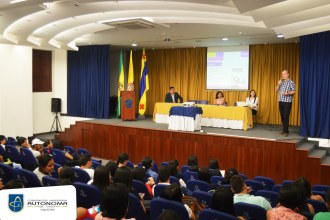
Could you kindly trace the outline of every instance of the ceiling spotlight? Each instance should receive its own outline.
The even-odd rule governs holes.
[[[283,38],[285,36],[282,34],[277,34],[277,38]]]
[[[229,39],[225,37],[221,39],[224,41],[227,41]]]
[[[46,9],[50,9],[51,4],[52,0],[44,0],[44,2],[42,3],[45,8]]]
[[[13,4],[26,1],[27,0],[14,0],[9,3],[12,4]]]
[[[133,47],[137,47],[137,43],[133,43],[131,44]]]

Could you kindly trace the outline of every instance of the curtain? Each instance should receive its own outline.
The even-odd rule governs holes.
[[[330,138],[330,59],[330,46],[329,42],[330,36],[330,31],[316,34],[300,37],[300,79],[301,89],[298,91],[302,94],[300,95],[301,109],[301,122],[300,135],[307,137],[311,137]]]
[[[176,91],[183,97],[184,101],[191,100],[208,100],[211,105],[214,101],[217,90],[206,90],[206,64],[207,48],[186,48],[184,49],[170,49],[146,50],[147,61],[149,73],[149,90],[147,94],[147,106],[146,115],[152,115],[155,102],[164,102],[165,95],[169,90],[169,86],[174,86]],[[297,88],[299,88],[299,44],[276,44],[272,45],[258,45],[250,46],[250,88],[255,89],[259,98],[258,123],[281,124],[279,112],[277,95],[275,92],[275,86],[281,75],[282,69],[289,69],[291,79],[296,83]],[[233,105],[237,101],[244,101],[250,92],[246,91],[224,91],[224,95],[228,105]],[[133,57],[135,81],[139,82],[141,71],[141,61],[142,51],[133,51]],[[299,93],[297,93],[294,99],[290,121],[290,125],[299,125]],[[135,91],[139,91],[139,84],[135,83]],[[138,100],[138,94],[135,99]]]
[[[109,101],[110,85],[109,62],[109,45],[98,45],[96,46],[87,46],[79,47],[79,51],[68,51],[68,56],[67,60],[68,66],[68,82],[67,86],[68,94],[67,102],[68,110],[68,115],[74,116],[96,118],[109,118]]]

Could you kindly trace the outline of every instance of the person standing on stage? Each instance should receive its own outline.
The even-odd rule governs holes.
[[[279,90],[279,107],[283,128],[283,132],[280,134],[282,134],[286,137],[288,136],[289,132],[288,128],[289,124],[289,117],[292,105],[293,95],[294,95],[296,91],[295,84],[292,80],[289,79],[289,74],[288,70],[283,70],[281,74],[282,78],[278,81],[278,83],[275,89],[277,93]]]
[[[183,102],[183,98],[176,92],[175,91],[174,87],[172,86],[171,86],[169,91],[170,92],[166,94],[165,98],[165,102],[168,103],[178,103],[178,101],[179,99],[181,103]]]

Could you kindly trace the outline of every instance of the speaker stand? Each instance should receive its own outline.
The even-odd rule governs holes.
[[[59,128],[60,130],[61,131],[62,131],[60,122],[57,114],[59,113],[57,112],[56,111],[56,115],[52,124],[52,126],[50,132],[55,131],[57,133],[59,133]]]

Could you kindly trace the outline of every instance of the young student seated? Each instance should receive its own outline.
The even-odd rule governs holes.
[[[330,218],[330,189],[328,189],[326,195],[326,205],[328,209],[328,212],[321,212],[317,213],[314,217],[314,220],[329,220]]]

